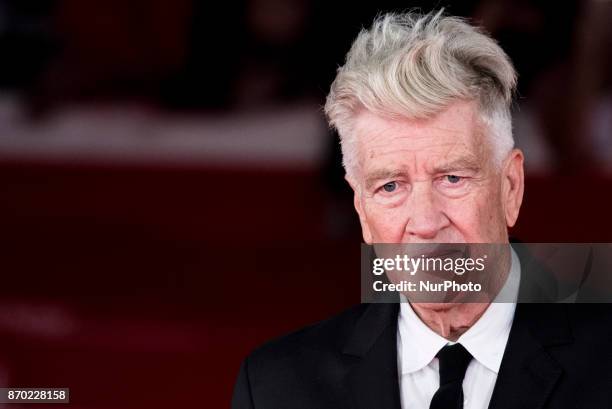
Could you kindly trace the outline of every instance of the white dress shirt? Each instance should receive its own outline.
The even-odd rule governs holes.
[[[464,401],[464,409],[486,409],[490,401],[508,339],[515,311],[520,279],[520,261],[512,249],[510,273],[497,299],[514,300],[513,303],[492,302],[475,324],[459,337],[456,342],[462,344],[471,354],[473,358],[467,369],[463,383]],[[434,332],[421,321],[408,302],[401,302],[398,320],[398,366],[400,382],[401,405],[403,409],[428,409],[433,396],[439,387],[439,370],[438,360],[435,356],[442,347],[451,342]]]

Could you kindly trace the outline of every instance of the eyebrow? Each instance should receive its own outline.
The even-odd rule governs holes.
[[[437,165],[433,169],[433,173],[438,174],[451,172],[461,170],[480,171],[481,167],[478,161],[475,157],[470,156],[466,156],[455,159],[449,162]]]
[[[365,181],[366,190],[370,190],[376,182],[382,180],[387,179],[391,180],[399,178],[405,178],[408,176],[407,172],[397,170],[379,169],[381,170],[376,170],[368,174]]]
[[[437,165],[433,168],[433,174],[447,173],[460,170],[479,171],[481,167],[475,157],[465,156],[467,157],[461,157],[443,164]],[[365,184],[366,189],[369,190],[380,180],[393,180],[399,178],[408,178],[408,173],[404,171],[398,170],[381,169],[370,172],[366,177]]]

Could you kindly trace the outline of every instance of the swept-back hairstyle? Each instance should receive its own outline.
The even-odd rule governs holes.
[[[365,109],[377,115],[394,118],[430,118],[456,100],[474,100],[478,103],[480,118],[485,131],[492,142],[494,161],[498,164],[514,146],[512,131],[510,108],[516,82],[516,74],[510,59],[495,41],[481,30],[469,24],[462,18],[447,16],[441,11],[424,14],[410,12],[401,14],[391,13],[377,17],[371,27],[360,32],[347,55],[345,64],[339,68],[326,101],[325,110],[330,125],[336,128],[340,136],[345,170],[350,176],[355,170],[357,163],[352,125],[356,112]]]

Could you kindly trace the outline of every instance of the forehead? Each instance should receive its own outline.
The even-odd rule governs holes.
[[[355,119],[354,131],[357,138],[358,151],[360,165],[366,168],[399,165],[426,166],[435,166],[443,162],[455,160],[484,161],[486,150],[475,103],[461,101],[451,105],[433,118],[416,120],[410,119],[391,119],[376,115],[368,111],[361,111]]]

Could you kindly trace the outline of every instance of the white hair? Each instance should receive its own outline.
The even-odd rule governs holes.
[[[441,10],[435,13],[422,14],[411,12],[401,14],[389,13],[376,18],[371,28],[360,32],[347,55],[345,64],[339,68],[326,101],[325,110],[330,125],[338,130],[342,147],[344,168],[349,176],[354,172],[357,166],[356,146],[352,130],[353,119],[358,111],[364,109],[381,116],[392,118],[431,118],[456,100],[475,100],[478,104],[479,116],[488,136],[492,139],[493,161],[499,165],[514,145],[512,130],[510,107],[516,83],[516,74],[510,59],[495,41],[482,31],[458,17],[444,16]]]

